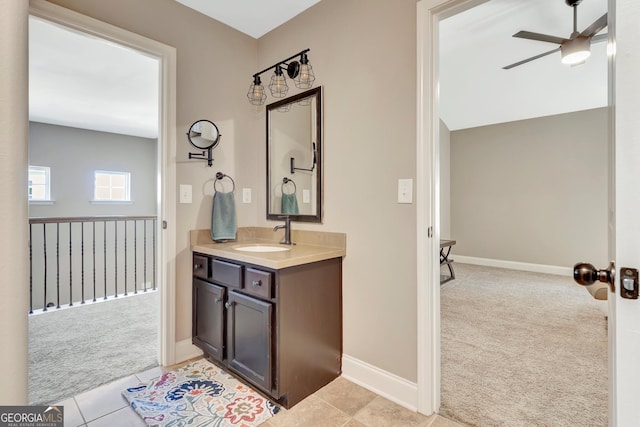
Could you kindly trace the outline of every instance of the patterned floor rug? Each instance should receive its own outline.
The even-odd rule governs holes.
[[[214,364],[202,359],[173,371],[168,372],[147,384],[126,389],[121,393],[148,426],[169,427],[191,426],[240,427],[250,427],[260,425],[279,411],[279,407],[252,389],[248,387]]]

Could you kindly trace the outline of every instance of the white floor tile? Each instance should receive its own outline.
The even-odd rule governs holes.
[[[139,384],[139,379],[134,375],[129,376],[81,394],[75,397],[78,406],[85,420],[89,422],[107,414],[128,406],[128,402],[122,397],[121,392],[126,388],[135,386]]]
[[[122,427],[146,427],[146,423],[142,419],[134,410],[129,407],[126,407],[99,418],[87,424],[88,427],[111,427],[115,426]]]
[[[85,422],[82,416],[74,399],[70,398],[55,404],[55,406],[64,406],[64,427],[73,427],[84,426]]]

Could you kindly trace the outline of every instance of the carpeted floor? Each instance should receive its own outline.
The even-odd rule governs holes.
[[[159,291],[132,296],[29,316],[29,404],[55,403],[105,383],[158,365],[157,357],[159,310]]]
[[[594,300],[587,291],[574,283],[570,277],[566,277],[460,264],[455,264],[456,279],[441,286],[442,404],[440,414],[470,426],[555,426],[607,426],[607,323],[605,317],[606,302]]]

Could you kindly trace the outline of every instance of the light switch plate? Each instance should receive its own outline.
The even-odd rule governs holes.
[[[242,193],[242,199],[243,203],[251,203],[251,188],[243,188]]]
[[[310,203],[310,190],[308,189],[303,189],[303,203]]]
[[[398,203],[407,204],[411,204],[413,201],[413,193],[412,189],[413,179],[398,179]]]
[[[180,187],[180,191],[179,202],[182,204],[188,204],[192,203],[192,185],[185,185],[181,184]]]

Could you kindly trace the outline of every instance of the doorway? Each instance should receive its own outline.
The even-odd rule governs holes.
[[[156,185],[155,211],[157,218],[153,226],[156,239],[155,252],[153,261],[156,266],[153,272],[159,293],[158,362],[164,366],[173,364],[175,360],[175,272],[173,267],[175,256],[175,134],[176,49],[157,42],[49,3],[45,2],[31,2],[29,12],[32,16],[90,37],[104,40],[158,60],[159,83],[158,128],[154,181]]]
[[[418,313],[424,319],[419,319],[418,356],[419,361],[418,374],[419,393],[425,398],[419,398],[419,407],[422,412],[425,407],[435,411],[440,407],[440,315],[440,290],[438,286],[437,243],[440,237],[439,197],[438,190],[439,154],[437,145],[423,142],[440,140],[438,120],[443,109],[435,94],[441,94],[442,86],[439,86],[439,56],[434,54],[440,34],[437,26],[441,20],[483,3],[483,1],[472,1],[444,2],[435,0],[420,2],[418,6],[418,39],[419,87],[425,89],[419,94],[418,109],[418,182],[422,181],[425,187],[434,189],[434,192],[425,191],[426,199],[422,201],[418,200],[418,236],[427,235],[434,237],[426,242],[418,242],[418,258],[427,260],[423,265],[418,265]],[[435,384],[433,388],[426,387],[429,384]],[[420,366],[427,360],[427,366]]]

